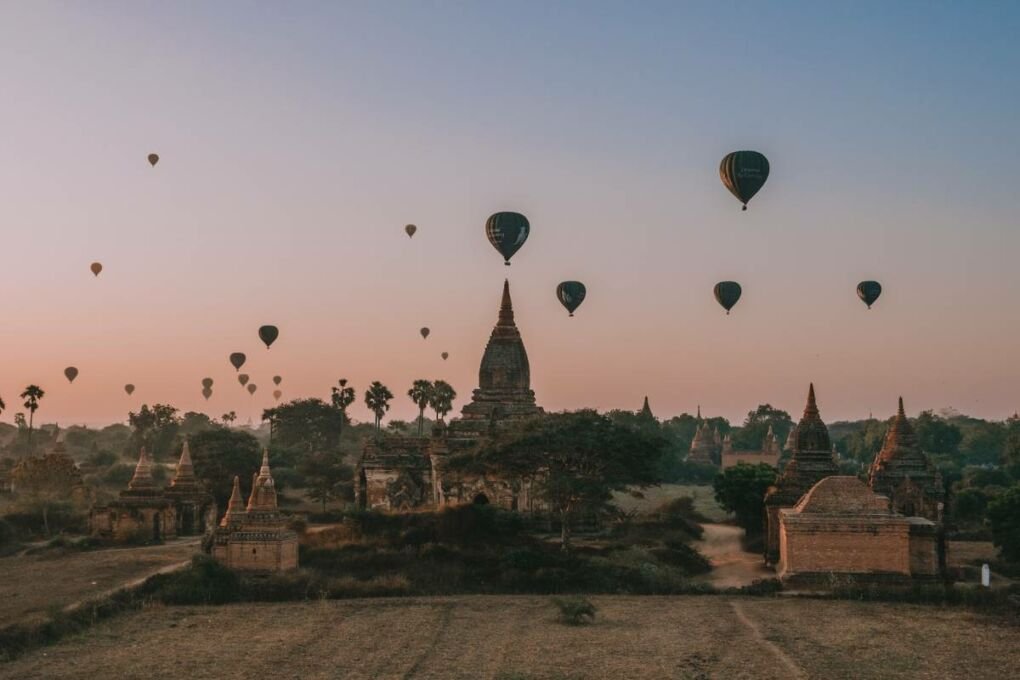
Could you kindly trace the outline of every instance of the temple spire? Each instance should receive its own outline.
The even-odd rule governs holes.
[[[228,504],[226,512],[220,523],[224,527],[229,525],[230,521],[234,515],[244,512],[245,507],[243,503],[242,496],[239,484],[239,476],[235,475],[233,479],[233,486],[231,495]]]
[[[151,473],[151,465],[145,448],[141,447],[139,459],[132,478],[128,485],[128,489],[136,489],[149,488],[154,486],[154,482]]]
[[[644,398],[643,405],[639,415],[646,417],[654,417],[652,411],[651,412],[648,396],[647,398],[647,394]]]
[[[183,483],[189,483],[195,481],[195,477],[193,465],[190,454],[189,445],[186,439],[183,445],[181,454],[171,486],[177,486]]]
[[[264,449],[261,467],[257,475],[253,477],[252,491],[247,507],[248,511],[257,510],[275,510],[277,506],[277,501],[274,481],[272,477],[269,464],[268,449]]]
[[[497,326],[511,327],[515,326],[514,314],[512,304],[508,278],[504,282]]]
[[[700,404],[698,404],[697,407],[697,418],[699,422],[702,418],[700,408]]]
[[[814,387],[812,382],[809,386],[809,392],[806,405],[804,411],[804,417],[814,416],[818,417],[819,413],[816,402]]]
[[[897,417],[902,418],[906,418],[903,399],[900,395],[898,403],[898,412]]]

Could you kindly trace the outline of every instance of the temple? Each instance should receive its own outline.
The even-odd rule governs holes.
[[[814,388],[811,383],[802,418],[796,428],[796,439],[790,460],[774,484],[765,495],[765,560],[767,564],[776,564],[780,555],[779,511],[783,508],[792,508],[812,486],[826,477],[839,474],[833,455],[832,447],[827,428],[822,420],[817,406]]]
[[[766,464],[774,467],[778,467],[781,452],[779,443],[774,433],[771,424],[759,450],[737,450],[733,448],[731,435],[724,436],[721,454],[721,468],[724,470],[739,464]]]
[[[289,570],[298,567],[298,541],[296,533],[287,527],[287,521],[280,512],[277,505],[277,497],[266,450],[263,455],[260,471],[255,475],[247,506],[243,504],[238,477],[234,477],[232,493],[224,516],[213,534],[212,555],[217,561],[234,570],[266,573]]]
[[[712,429],[707,420],[702,421],[700,406],[697,411],[697,428],[688,453],[687,461],[702,464],[719,465],[722,446],[722,440],[717,429]]]
[[[904,411],[902,396],[899,400],[898,411],[886,435],[882,448],[872,463],[869,474],[869,484],[872,490],[889,498],[894,511],[903,515],[924,517],[941,525],[945,495],[942,477],[937,468],[921,450],[917,437]]]
[[[479,369],[479,385],[457,419],[446,425],[440,422],[435,427],[430,438],[406,437],[380,437],[366,446],[356,472],[356,500],[359,507],[387,510],[405,510],[427,507],[435,508],[466,503],[492,503],[509,510],[532,511],[540,509],[530,494],[531,481],[448,470],[447,461],[451,455],[475,450],[481,441],[508,425],[524,421],[542,413],[530,384],[530,365],[522,337],[516,325],[509,284],[504,282],[498,317],[482,356]]]
[[[200,480],[196,477],[190,454],[189,445],[186,440],[182,447],[181,455],[174,476],[163,494],[174,503],[177,520],[177,535],[200,535],[212,530],[216,523],[217,511],[214,497],[206,491]]]
[[[119,497],[104,506],[94,506],[90,512],[90,532],[93,536],[112,539],[119,542],[156,542],[176,536],[176,512],[174,504],[155,483],[152,476],[152,466],[146,451],[143,447],[133,475],[126,490],[120,492]]]

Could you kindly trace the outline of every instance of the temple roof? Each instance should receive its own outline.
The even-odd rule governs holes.
[[[139,459],[134,472],[133,476],[128,485],[128,489],[133,490],[147,490],[155,488],[155,483],[152,477],[151,470],[151,463],[149,459],[145,448],[141,447]]]
[[[869,480],[872,488],[882,493],[891,493],[905,479],[912,480],[928,494],[940,499],[943,494],[942,481],[939,471],[921,449],[918,438],[904,411],[902,396],[898,404],[898,411],[887,431],[883,445],[872,464],[870,469]]]
[[[175,475],[171,483],[171,487],[186,486],[191,486],[197,484],[197,479],[195,475],[190,453],[188,441],[185,441],[182,448],[181,456],[177,465]]]
[[[898,411],[891,424],[886,434],[882,448],[876,457],[875,463],[910,457],[923,458],[918,439],[908,419],[905,414],[903,400],[900,396],[898,403]]]
[[[655,418],[650,408],[649,400],[647,394],[644,398],[643,405],[639,413],[639,415],[650,418]]]
[[[832,446],[826,426],[821,419],[817,405],[813,383],[809,387],[807,402],[801,419],[796,428],[796,441],[795,452],[808,451],[830,453]]]
[[[892,515],[888,498],[875,493],[863,482],[853,476],[829,476],[816,483],[799,501],[794,508],[795,513],[807,514],[850,515]]]
[[[277,510],[277,500],[274,481],[271,475],[268,456],[268,449],[264,449],[261,467],[253,482],[252,490],[247,507],[247,511],[260,510]]]
[[[245,513],[245,506],[243,501],[239,483],[239,478],[236,474],[233,479],[233,486],[232,491],[225,514],[219,525],[226,527],[238,516]]]

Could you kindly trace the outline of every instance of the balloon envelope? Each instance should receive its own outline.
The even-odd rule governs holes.
[[[150,153],[147,157],[149,162],[151,166],[155,166],[159,160],[159,156],[154,153]]]
[[[767,158],[759,152],[745,150],[729,153],[722,159],[719,170],[721,179],[726,187],[743,205],[743,210],[747,210],[747,204],[756,193],[762,188],[768,177],[770,168]]]
[[[280,385],[282,381],[282,377],[278,375],[277,375],[273,377],[273,383],[276,385]]]
[[[742,292],[741,286],[737,283],[732,281],[724,281],[716,284],[714,290],[714,295],[719,304],[729,313],[733,306],[737,303],[741,296]]]
[[[132,384],[127,384],[123,387],[125,391],[129,396],[132,395],[135,390],[135,386]]]
[[[282,391],[278,389],[273,391],[273,395],[274,399],[278,401],[282,395]]]
[[[424,327],[420,329],[420,333],[423,338],[426,340],[430,333],[430,329],[428,327]]]
[[[409,237],[413,237],[417,229],[416,225],[412,224],[405,225],[405,231]]]
[[[264,325],[259,328],[258,333],[259,337],[265,344],[268,349],[275,341],[279,335],[279,331],[277,327],[272,325]]]
[[[240,374],[239,376],[238,374],[238,379],[239,383],[243,386],[247,385],[250,379],[249,375],[245,374]]]
[[[103,268],[102,264],[98,262],[94,262],[90,265],[90,269],[94,276],[98,276],[101,272]]]
[[[78,375],[79,371],[76,367],[71,366],[64,369],[64,374],[69,382],[73,382]]]
[[[246,360],[246,356],[244,353],[236,352],[229,355],[231,356],[229,358],[231,364],[238,370],[243,366]]]
[[[860,299],[866,304],[869,310],[882,293],[882,287],[880,283],[876,281],[863,281],[857,285],[857,293]]]
[[[214,382],[212,378],[207,377],[202,380],[203,389],[204,388],[210,388],[213,386]]]
[[[203,388],[202,393],[203,397],[207,400],[211,397],[212,393],[212,391],[211,387],[207,387]]]
[[[447,360],[449,356],[449,353],[447,352],[443,352],[442,351],[441,356],[443,360]]]
[[[575,311],[585,299],[586,295],[586,288],[583,283],[576,281],[566,281],[561,283],[557,286],[556,295],[560,302],[569,312],[569,316],[573,316]]]
[[[254,395],[257,389],[257,386],[253,383],[247,385],[247,389],[250,394]]]
[[[504,258],[505,264],[509,266],[509,260],[523,245],[530,233],[530,223],[524,215],[514,212],[499,212],[490,216],[486,222],[485,229],[487,237],[490,242]]]

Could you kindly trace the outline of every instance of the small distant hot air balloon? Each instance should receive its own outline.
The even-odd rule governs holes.
[[[204,388],[211,389],[214,383],[213,379],[208,377],[206,377],[201,381]]]
[[[559,300],[569,313],[569,316],[573,317],[575,311],[585,299],[586,295],[586,288],[583,283],[576,281],[566,281],[561,283],[557,286],[556,295]]]
[[[738,283],[731,281],[724,281],[716,284],[714,288],[714,295],[719,304],[726,309],[727,315],[740,298],[742,293],[741,287]]]
[[[272,378],[274,385],[280,385],[282,381],[282,377],[278,375],[277,375]]]
[[[238,374],[238,380],[242,387],[245,386],[249,382],[250,378],[248,374]]]
[[[268,350],[275,341],[279,335],[279,330],[276,326],[270,325],[262,325],[258,331],[258,336],[266,346]]]
[[[211,397],[212,393],[213,393],[211,387],[204,387],[202,391],[202,393],[203,397],[207,400]]]
[[[880,296],[882,292],[882,287],[880,283],[876,281],[861,281],[857,287],[857,293],[859,298],[866,304],[869,309]]]
[[[490,242],[504,258],[505,265],[510,266],[510,259],[522,246],[528,238],[530,231],[530,223],[524,215],[514,212],[499,212],[490,216],[486,222],[485,229],[487,237]]]
[[[427,327],[423,327],[420,329],[420,333],[423,338],[423,339],[427,339],[430,333],[430,329]]]
[[[158,163],[159,159],[158,154],[151,153],[147,156],[149,164],[154,167]]]
[[[229,359],[230,363],[239,371],[246,361],[246,355],[240,352],[237,352],[230,354]]]
[[[766,157],[759,152],[743,150],[730,153],[722,159],[719,170],[721,179],[726,187],[743,205],[743,210],[747,210],[747,204],[751,199],[762,187],[768,178],[770,166]]]
[[[278,401],[281,397],[282,395],[282,391],[278,389],[273,391],[273,394],[274,400]]]
[[[416,225],[412,224],[407,224],[405,227],[405,231],[409,237],[413,237],[417,230]]]
[[[90,266],[90,270],[97,278],[103,269],[103,265],[98,262],[94,262]]]
[[[449,353],[447,352],[443,352],[442,351],[441,356],[444,361],[448,359],[449,355]]]
[[[257,389],[257,386],[253,383],[247,385],[247,390],[249,394],[254,395]]]
[[[132,395],[135,390],[135,386],[132,384],[127,384],[123,387],[128,396]]]
[[[73,383],[79,373],[78,368],[71,366],[64,369],[64,376],[68,379],[69,383]]]

